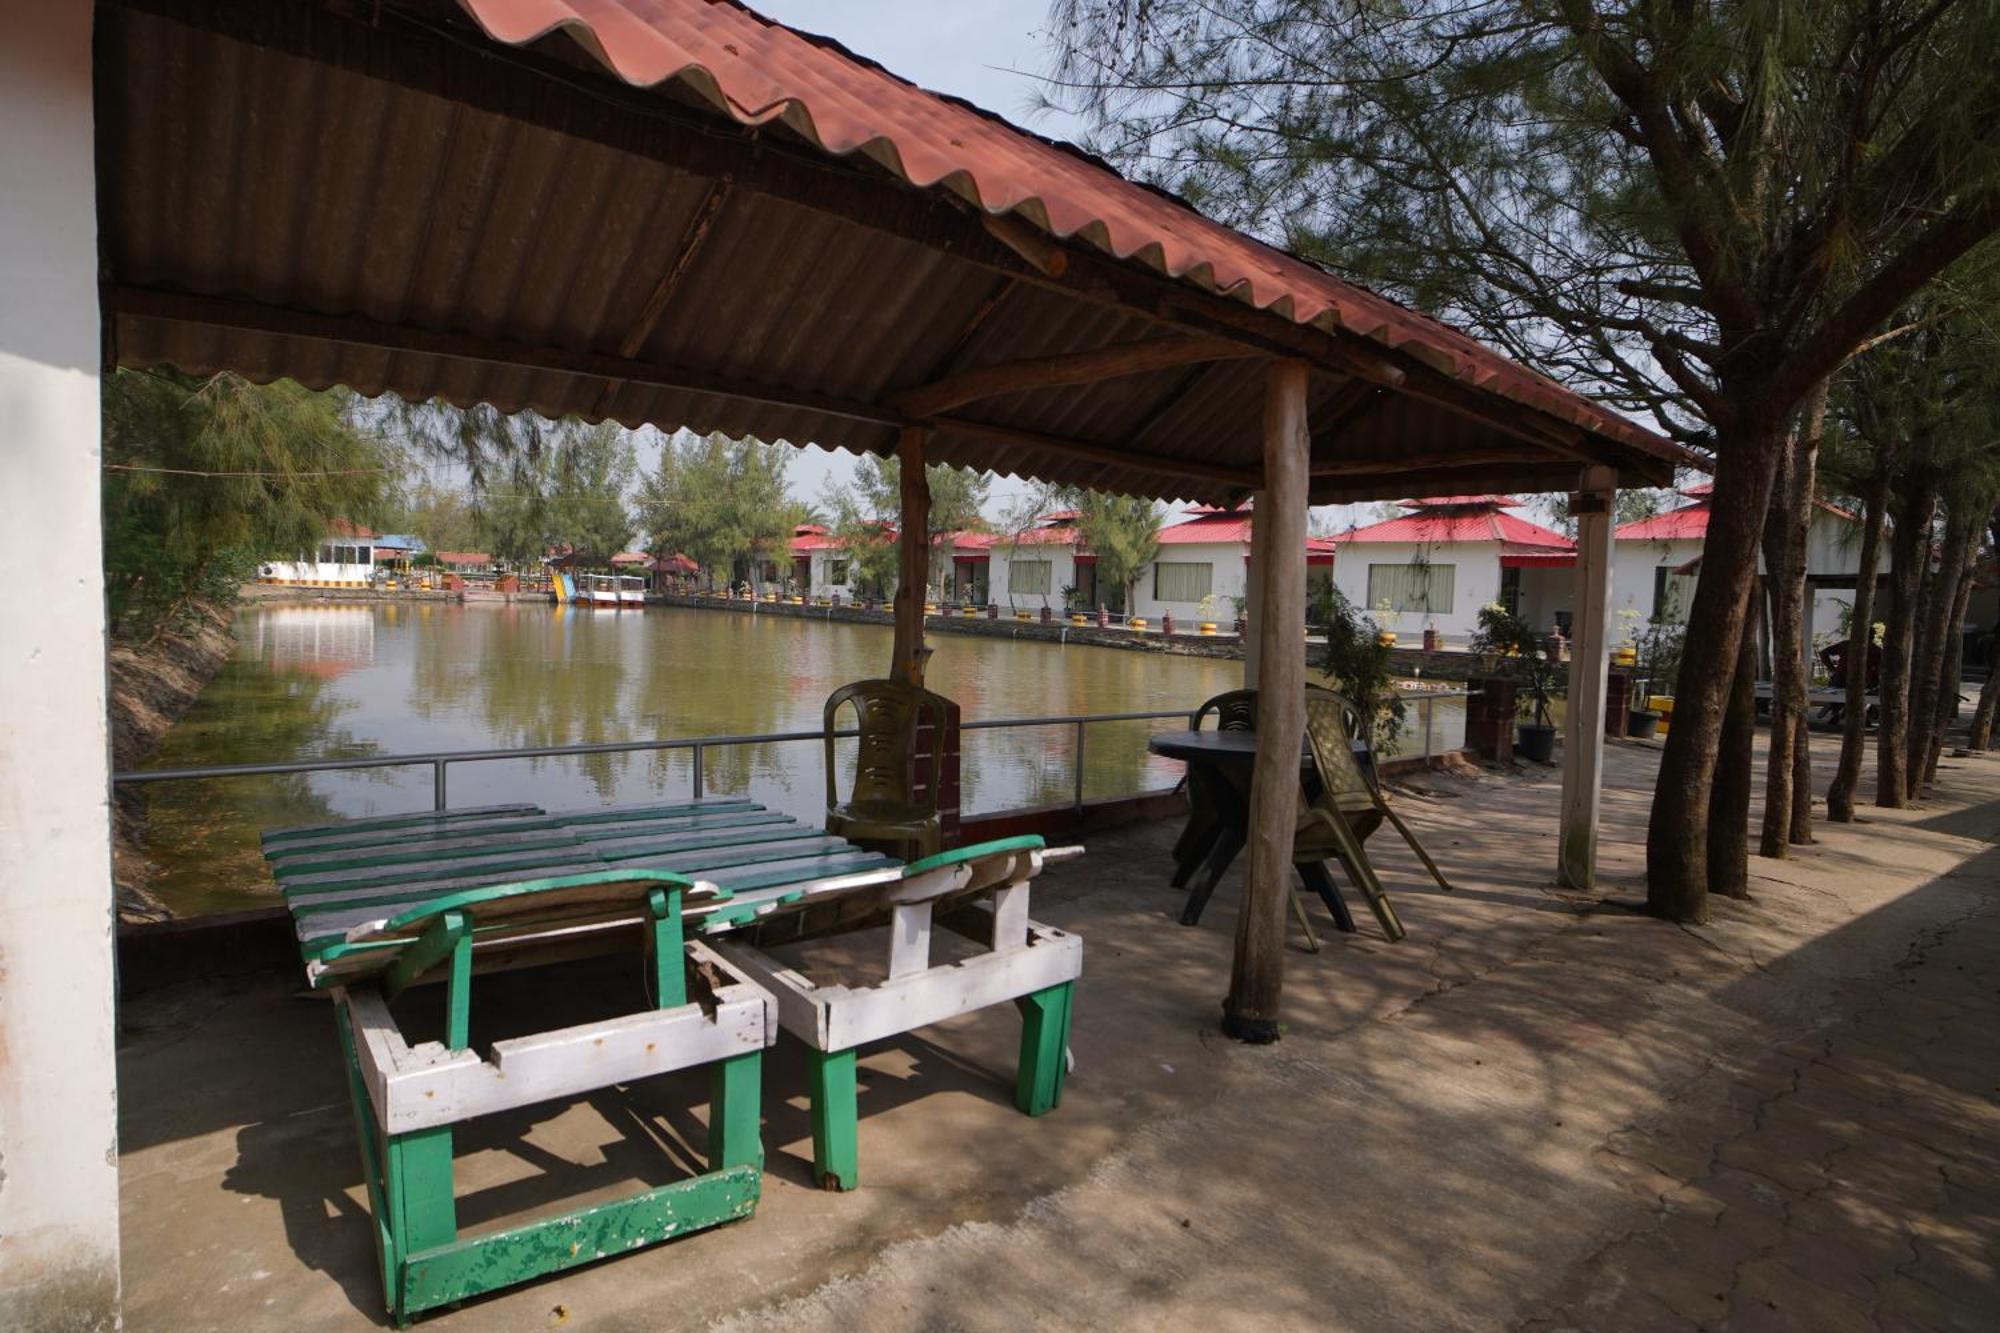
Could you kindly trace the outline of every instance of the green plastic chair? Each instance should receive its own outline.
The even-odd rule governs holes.
[[[1307,736],[1320,786],[1311,803],[1300,812],[1294,839],[1294,863],[1322,862],[1330,857],[1339,860],[1350,878],[1362,892],[1389,939],[1398,941],[1406,933],[1363,847],[1364,839],[1386,819],[1395,827],[1444,890],[1453,888],[1356,759],[1349,741],[1359,723],[1355,708],[1342,696],[1317,687],[1308,687],[1306,701]]]
[[[913,793],[916,743],[921,724],[942,744],[951,703],[941,695],[897,681],[878,679],[849,683],[827,697],[823,717],[827,810],[825,824],[827,833],[852,841],[914,844],[917,857],[934,855],[942,850],[938,775],[934,771],[921,803]],[[839,800],[836,772],[835,737],[840,709],[853,706],[859,737],[856,771],[849,799]]]

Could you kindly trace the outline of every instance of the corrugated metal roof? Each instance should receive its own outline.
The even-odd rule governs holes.
[[[1419,398],[1391,391],[1314,444],[1317,499],[1409,494],[1412,487],[1546,489],[1576,484],[1575,448],[1644,472],[1677,455],[1654,436],[1447,329],[1212,222],[1083,155],[907,83],[829,43],[709,0],[468,0],[390,0],[364,7],[299,0],[105,0],[96,29],[101,245],[112,358],[382,393],[887,452],[902,418],[882,405],[898,391],[994,362],[1078,352],[1201,328],[1270,345],[1306,326],[1387,349],[1413,376],[1450,374]],[[1239,359],[981,400],[933,431],[933,459],[1129,494],[1234,502],[1261,471],[1262,366]],[[1031,267],[978,224],[979,216],[1011,218],[1067,240],[1071,278]],[[1587,431],[1553,451],[1477,415],[1501,398]],[[1314,412],[1351,402],[1355,381],[1329,342],[1308,386]]]
[[[1514,507],[1521,504],[1520,500],[1512,496],[1497,494],[1448,496],[1405,499],[1399,503],[1401,507],[1415,509],[1482,508],[1487,507],[1495,508]]]
[[[1500,542],[1516,548],[1573,550],[1575,544],[1558,532],[1490,506],[1472,508],[1439,508],[1423,510],[1351,530],[1337,538],[1338,543],[1406,543],[1431,544]]]
[[[1687,540],[1701,541],[1705,538],[1710,512],[1708,502],[1704,500],[1678,509],[1618,526],[1614,531],[1615,540],[1650,540],[1654,541]]]
[[[1195,511],[1181,522],[1167,526],[1158,533],[1160,545],[1229,543],[1234,542],[1248,545],[1251,539],[1251,516],[1247,509],[1204,509]]]
[[[1201,215],[1161,192],[1127,181],[1096,158],[1042,139],[959,101],[938,96],[851,56],[837,44],[793,31],[729,0],[460,0],[489,36],[513,45],[531,44],[554,30],[566,30],[628,84],[641,87],[682,80],[744,125],[780,121],[834,155],[866,154],[917,187],[946,187],[990,214],[1018,214],[1056,237],[1073,238],[1311,326],[1348,330],[1409,353],[1461,379],[1590,429],[1646,445],[1658,437],[1465,336]]]

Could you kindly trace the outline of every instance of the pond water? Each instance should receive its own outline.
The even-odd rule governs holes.
[[[624,613],[538,606],[368,603],[250,607],[237,620],[238,651],[147,765],[159,768],[819,729],[825,697],[844,682],[881,674],[891,653],[889,627],[665,607]],[[237,910],[274,901],[256,844],[260,829],[431,807],[432,770],[416,767],[149,785],[148,849],[159,870],[152,887],[176,914]],[[959,703],[964,721],[1188,708],[1241,682],[1240,662],[961,635],[935,634],[928,684]],[[453,764],[448,777],[454,807],[524,800],[555,809],[686,795],[693,761],[685,750]],[[1066,801],[1074,794],[1074,728],[1060,726],[965,732],[962,750],[963,808],[968,815]],[[707,793],[742,793],[800,818],[819,819],[824,809],[822,746],[818,741],[708,748],[702,765]],[[1085,744],[1085,794],[1090,798],[1171,787],[1181,768],[1145,751],[1149,732],[1185,726],[1183,721],[1093,723]],[[1435,744],[1458,744],[1463,717],[1439,708]]]

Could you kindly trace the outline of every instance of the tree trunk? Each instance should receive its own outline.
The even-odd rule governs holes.
[[[1772,652],[1772,690],[1766,772],[1766,788],[1759,851],[1765,857],[1784,859],[1791,841],[1794,821],[1793,793],[1797,739],[1803,729],[1806,703],[1803,633],[1806,543],[1810,523],[1818,438],[1824,414],[1824,386],[1813,395],[1780,461],[1762,537],[1769,594]]]
[[[1709,865],[1708,821],[1724,712],[1743,638],[1759,544],[1783,430],[1781,422],[1765,422],[1727,433],[1718,448],[1718,463],[1701,568],[1684,641],[1682,669],[1676,686],[1674,720],[1663,749],[1650,818],[1647,843],[1648,911],[1672,920],[1706,920]]]
[[[1792,845],[1811,845],[1816,841],[1812,832],[1812,769],[1810,743],[1810,729],[1806,716],[1802,714],[1794,733],[1793,762],[1789,840]]]
[[[1962,499],[1948,505],[1944,532],[1935,571],[1929,576],[1922,631],[1916,647],[1921,655],[1913,661],[1906,781],[1907,796],[1913,800],[1922,796],[1939,727],[1940,694],[1947,671],[1948,647],[1955,637],[1953,616],[1959,605],[1959,587],[1967,561],[1967,550],[1980,526]]]
[[[1970,730],[1968,747],[1977,751],[1991,748],[1996,711],[2000,711],[2000,660],[1989,660],[1987,666],[1988,674],[1979,696]],[[1995,659],[2000,659],[2000,654],[1994,654]]]
[[[1755,635],[1747,630],[1742,635],[1720,732],[1708,827],[1707,864],[1710,891],[1731,898],[1748,898],[1749,812],[1754,786],[1756,714],[1755,694],[1757,649]]]
[[[1972,538],[1967,542],[1963,560],[1959,565],[1950,617],[1942,643],[1936,708],[1930,740],[1922,770],[1922,786],[1927,787],[1933,782],[1950,727],[1957,715],[1964,657],[1964,623],[1968,610],[1978,562],[1978,523],[1972,523]]]
[[[1828,819],[1852,823],[1865,743],[1868,662],[1871,655],[1881,548],[1885,525],[1890,459],[1881,458],[1864,494],[1864,524],[1848,642],[1842,741],[1836,772],[1828,792]]]
[[[1877,742],[1876,805],[1886,808],[1902,808],[1906,803],[1906,756],[1912,644],[1929,527],[1935,503],[1935,484],[1925,479],[1912,479],[1898,507],[1891,539],[1890,609],[1886,618],[1879,688],[1880,708]]]

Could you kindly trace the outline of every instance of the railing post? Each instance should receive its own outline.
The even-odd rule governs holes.
[[[433,763],[434,773],[434,811],[443,812],[448,808],[447,785],[447,760],[438,760]]]
[[[705,746],[698,744],[691,746],[692,758],[692,796],[696,801],[704,797],[704,776],[703,767]]]
[[[1075,725],[1074,770],[1074,809],[1080,813],[1084,805],[1084,794],[1085,772],[1084,765],[1085,723],[1079,720]]]
[[[1423,710],[1424,736],[1424,749],[1423,754],[1426,767],[1428,767],[1432,756],[1433,738],[1433,730],[1435,697],[1427,695],[1420,700]]]

